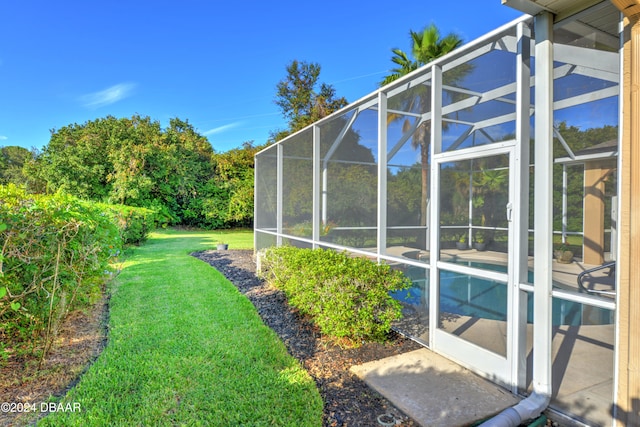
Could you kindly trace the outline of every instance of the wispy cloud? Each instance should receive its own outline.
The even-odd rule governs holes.
[[[0,135],[0,140],[8,140],[8,137],[3,135]]]
[[[81,96],[80,99],[85,107],[94,109],[115,103],[130,96],[137,85],[134,83],[120,83],[98,92],[91,93]]]
[[[232,123],[214,128],[213,128],[202,133],[206,136],[220,133],[239,126],[243,123],[240,121]]]

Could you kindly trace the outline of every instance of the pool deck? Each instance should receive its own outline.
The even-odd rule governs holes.
[[[579,291],[577,280],[577,276],[584,271],[598,266],[596,265],[586,264],[576,257],[573,263],[564,264],[553,260],[552,272],[554,284],[558,285],[566,290]],[[502,252],[488,251],[478,251],[474,249],[465,250],[451,249],[442,249],[440,257],[443,261],[470,261],[483,262],[506,265],[507,261],[507,254]],[[608,274],[609,269],[604,269],[585,276],[585,286],[590,289],[607,290],[613,290],[614,278]],[[387,248],[386,254],[393,256],[405,258],[414,261],[417,259],[427,263],[430,255],[429,251],[420,251],[413,248],[401,246]],[[531,271],[534,269],[534,257],[529,257],[528,264]]]

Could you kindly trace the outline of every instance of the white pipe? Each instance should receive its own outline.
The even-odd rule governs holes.
[[[548,406],[550,399],[548,395],[540,394],[533,392],[531,395],[514,406],[506,409],[494,417],[483,423],[478,427],[496,427],[519,426],[522,422],[539,417],[544,410]]]

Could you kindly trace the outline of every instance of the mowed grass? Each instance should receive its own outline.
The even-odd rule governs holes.
[[[252,231],[226,232],[196,232],[165,230],[153,233],[145,245],[133,250],[111,290],[108,345],[95,363],[61,402],[64,409],[80,406],[80,412],[54,412],[40,421],[43,426],[286,426],[320,426],[322,419],[322,401],[311,377],[288,353],[276,334],[262,323],[253,305],[223,276],[209,265],[190,256],[190,252],[215,247],[215,242],[223,240],[233,248],[251,248],[253,243]]]

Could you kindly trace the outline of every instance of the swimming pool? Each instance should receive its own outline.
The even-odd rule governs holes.
[[[440,312],[472,317],[506,321],[507,299],[507,283],[475,277],[445,270],[440,270]],[[571,326],[613,324],[615,315],[613,311],[553,297],[552,320],[554,326],[567,325]],[[401,302],[415,306],[421,310],[427,310],[429,302],[429,281],[428,270],[411,266],[406,269],[405,274],[415,284],[411,289],[390,293],[394,298]],[[471,262],[463,262],[467,266],[505,272],[506,266],[494,264]],[[527,292],[527,323],[533,323],[533,296],[532,292]],[[533,283],[533,272],[529,271],[529,282]]]

